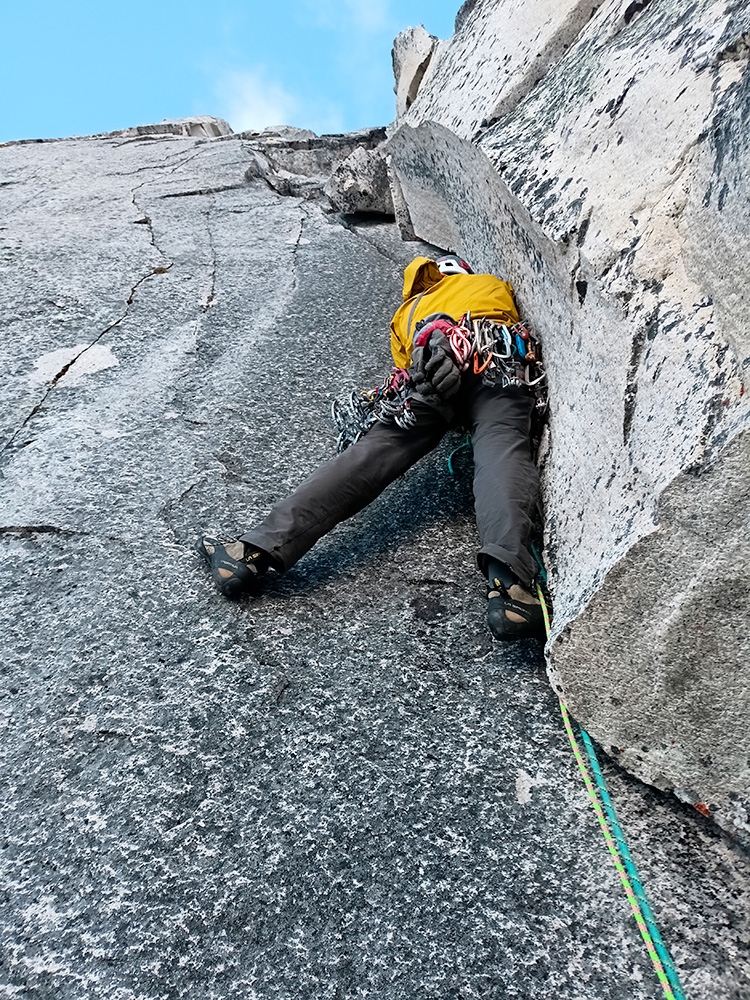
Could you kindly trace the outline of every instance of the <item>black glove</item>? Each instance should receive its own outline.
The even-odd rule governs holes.
[[[461,373],[454,359],[448,339],[438,330],[431,334],[425,346],[415,348],[412,355],[412,361],[409,372],[417,390],[425,399],[433,395],[443,399],[449,398],[459,390],[461,379]]]
[[[442,347],[435,347],[429,360],[425,365],[425,378],[433,387],[436,394],[443,399],[449,398],[459,391],[461,379],[461,373],[451,352],[448,355]]]

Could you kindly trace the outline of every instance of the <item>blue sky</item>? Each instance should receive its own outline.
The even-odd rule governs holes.
[[[215,114],[226,118],[236,131],[274,124],[292,124],[324,132],[387,124],[395,115],[390,50],[393,37],[406,26],[422,23],[432,34],[449,38],[461,0],[251,0],[147,0],[110,4],[103,0],[6,0],[0,14],[0,141],[88,134],[193,114]]]

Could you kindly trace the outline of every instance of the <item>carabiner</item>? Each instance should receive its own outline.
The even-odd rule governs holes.
[[[482,365],[478,367],[479,354],[475,352],[473,360],[473,368],[474,374],[480,374],[488,368],[493,356],[491,351]]]

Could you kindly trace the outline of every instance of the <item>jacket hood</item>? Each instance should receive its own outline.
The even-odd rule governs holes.
[[[418,256],[407,266],[404,272],[403,299],[406,301],[414,296],[422,293],[437,284],[443,277],[434,260],[423,256]]]

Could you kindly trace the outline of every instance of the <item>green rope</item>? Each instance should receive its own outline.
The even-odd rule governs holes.
[[[587,732],[580,726],[580,732],[596,782],[595,787],[574,732],[569,713],[564,702],[560,698],[560,706],[564,725],[590,800],[635,919],[638,928],[667,1000],[685,1000],[676,969],[661,936],[618,820],[591,740]],[[547,637],[550,633],[550,622],[548,609],[541,587],[537,583],[537,593],[541,604]]]
[[[677,972],[657,926],[655,917],[646,896],[645,891],[631,855],[607,788],[591,738],[582,727],[580,733],[588,754],[602,801],[623,862],[634,887],[644,919],[649,929],[652,939],[673,991],[676,1000],[685,1000]]]
[[[451,475],[455,475],[453,464],[453,457],[459,452],[463,450],[472,448],[471,432],[466,432],[459,443],[450,453],[447,459],[447,465]]]
[[[543,584],[547,585],[547,573],[543,563],[541,553],[536,543],[532,542],[529,545],[530,550],[536,561],[538,566],[538,575]],[[549,635],[549,624],[548,619],[544,619],[547,626],[547,635]]]

